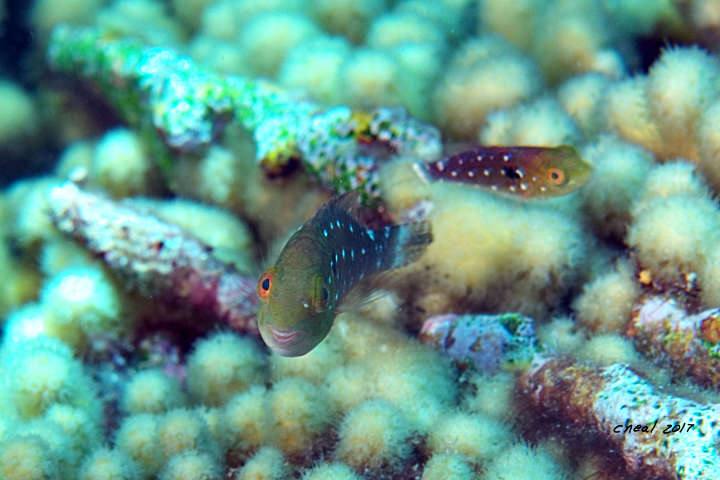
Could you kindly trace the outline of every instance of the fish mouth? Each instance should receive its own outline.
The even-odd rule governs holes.
[[[267,327],[269,331],[274,342],[280,346],[286,346],[292,344],[299,337],[300,331],[298,330],[284,330],[273,327],[269,325]]]

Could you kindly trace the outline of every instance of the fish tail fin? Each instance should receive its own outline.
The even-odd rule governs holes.
[[[400,268],[416,261],[424,252],[433,239],[430,223],[425,221],[393,226],[392,228],[396,229],[395,236],[395,240],[394,257],[392,261],[391,268]]]

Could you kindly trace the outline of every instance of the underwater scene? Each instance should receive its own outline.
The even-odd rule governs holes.
[[[720,0],[0,0],[0,480],[468,480],[720,480],[720,24]]]

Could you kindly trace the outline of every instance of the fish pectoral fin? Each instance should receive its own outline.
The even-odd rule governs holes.
[[[345,295],[340,303],[336,308],[339,313],[360,310],[369,306],[375,302],[392,294],[394,286],[402,276],[391,270],[376,274],[371,277],[360,282],[349,292]]]
[[[388,290],[375,290],[362,297],[359,295],[344,299],[340,306],[338,308],[338,313],[353,312],[370,308],[377,302],[393,294]]]

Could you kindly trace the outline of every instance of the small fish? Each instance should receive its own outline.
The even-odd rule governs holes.
[[[267,270],[259,278],[256,290],[261,301],[258,313],[258,327],[264,342],[275,352],[284,356],[300,356],[308,352],[324,339],[330,330],[339,306],[357,284],[383,272],[409,264],[418,258],[432,238],[428,224],[422,222],[404,225],[393,225],[375,230],[366,229],[350,212],[353,203],[357,203],[357,194],[347,194],[332,199],[294,233],[283,248],[275,265]]]
[[[565,145],[560,147],[492,146],[481,146],[455,154],[441,160],[425,163],[417,162],[413,166],[417,174],[427,183],[435,181],[452,181],[489,189],[495,192],[528,198],[548,198],[567,194],[581,187],[589,181],[593,167],[581,158],[574,147]]]

